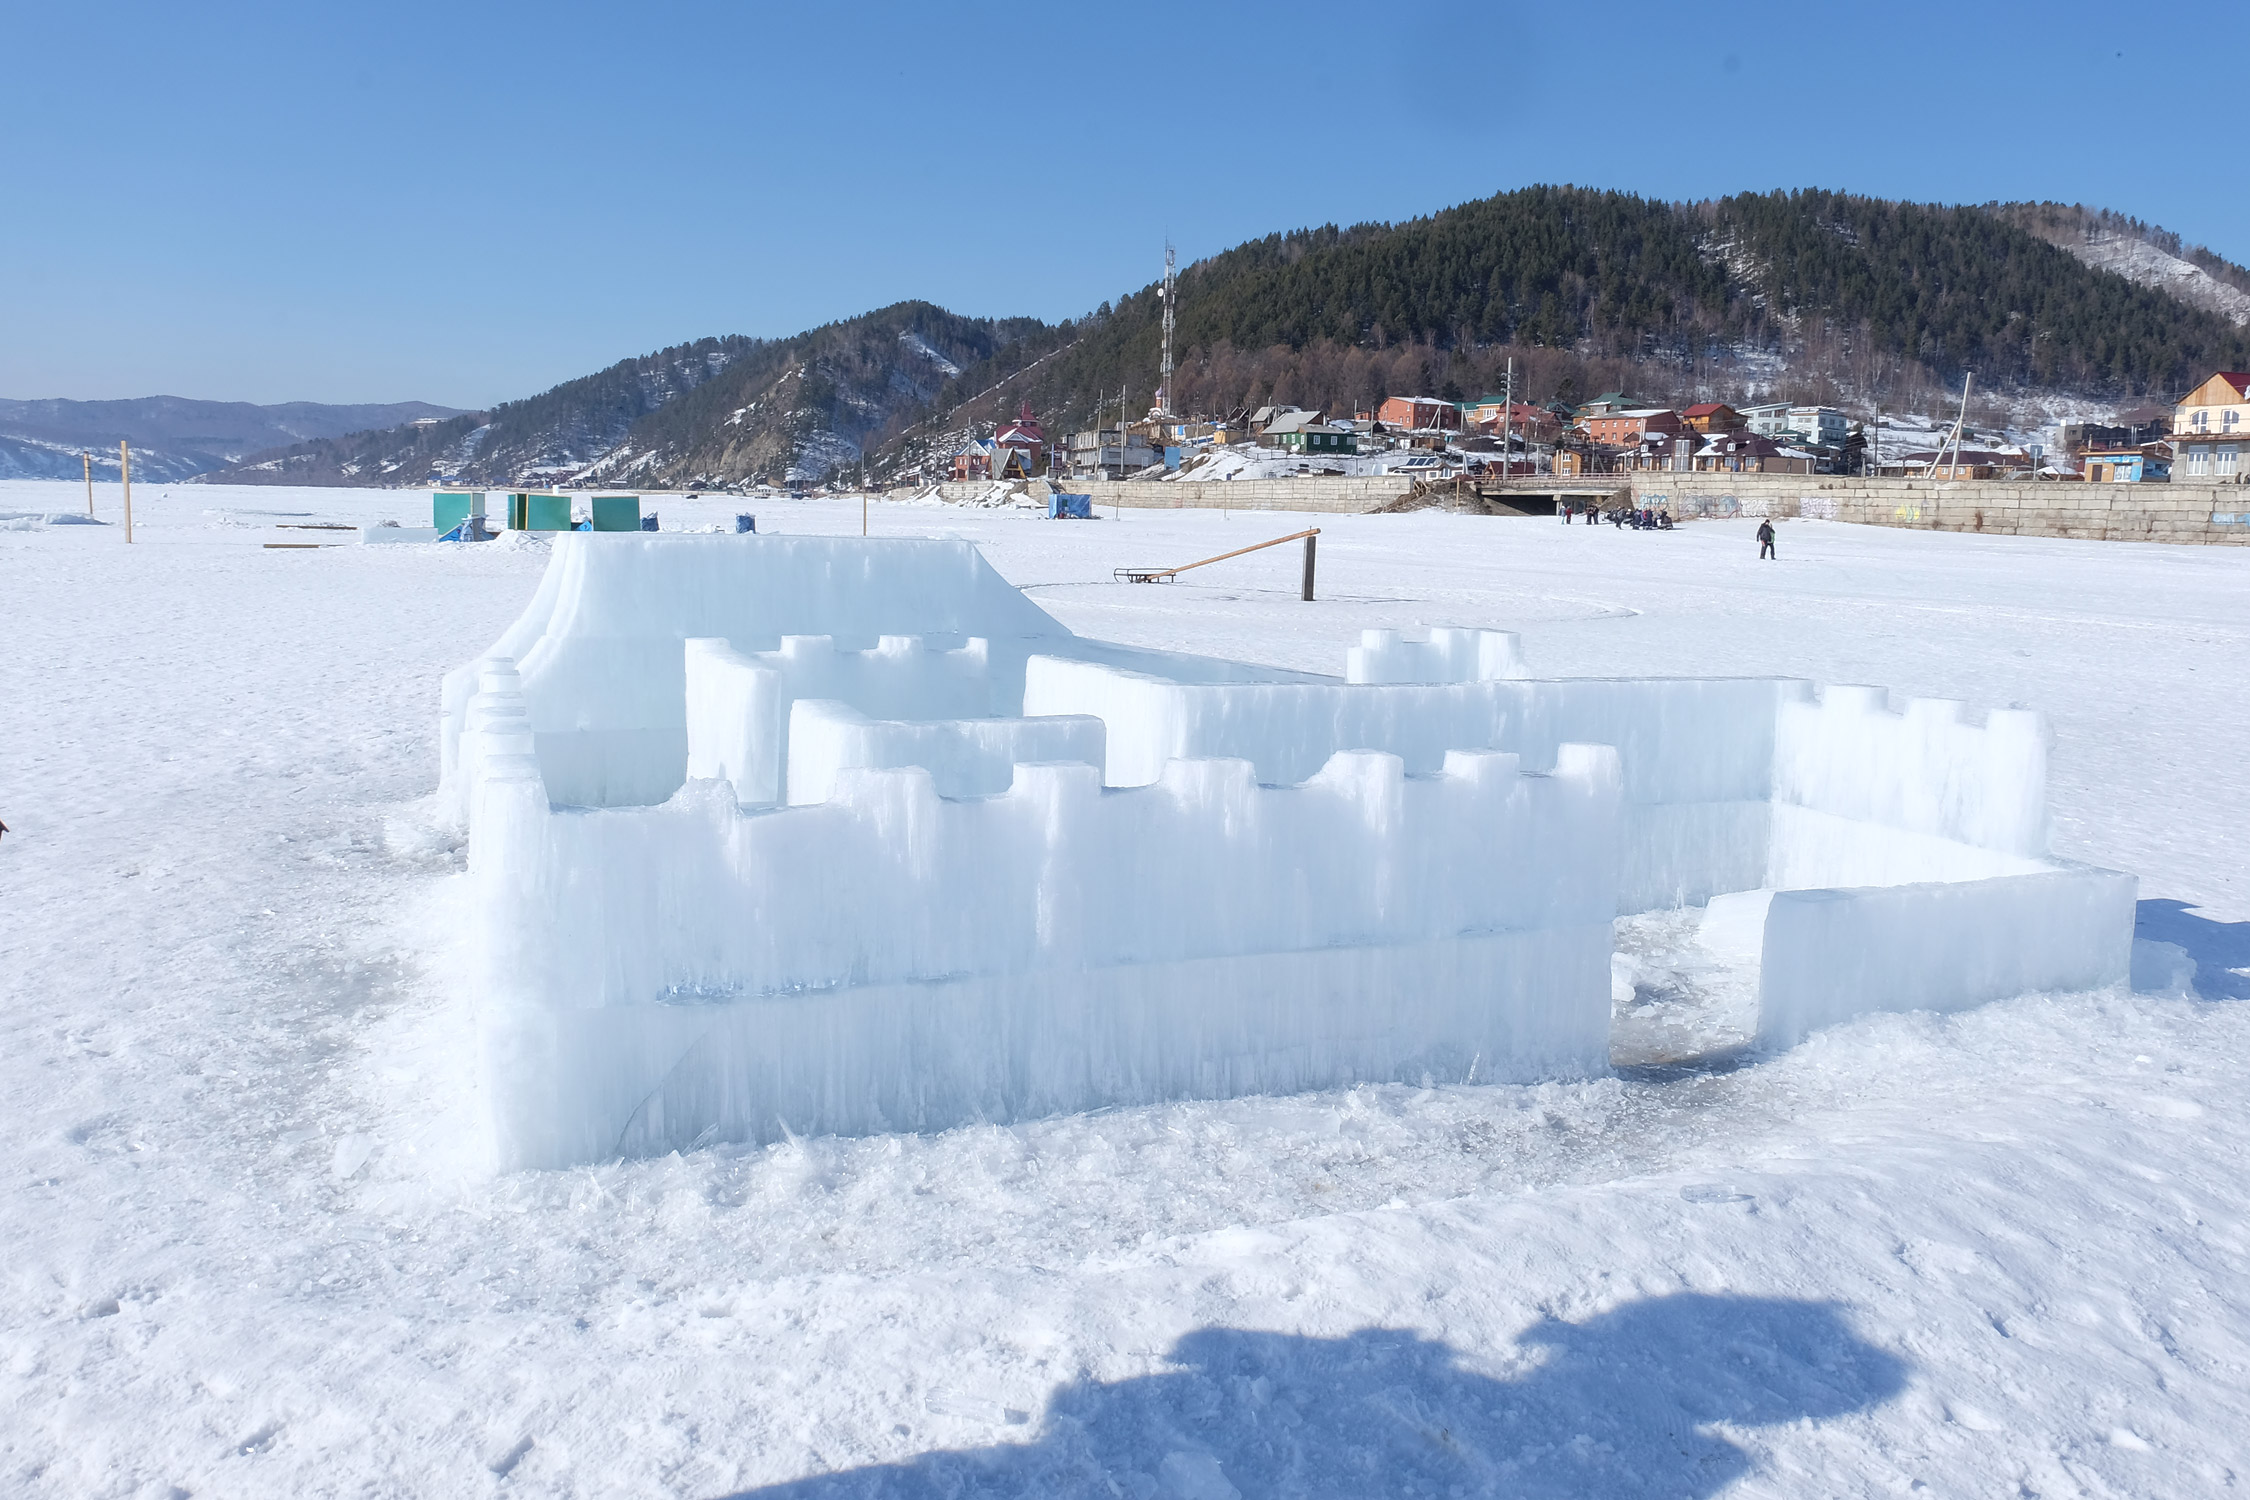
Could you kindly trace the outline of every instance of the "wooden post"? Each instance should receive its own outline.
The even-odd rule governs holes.
[[[125,530],[125,540],[129,545],[133,540],[132,515],[130,493],[129,458],[129,448],[126,440],[120,439],[121,480],[123,491],[123,507]]]
[[[1304,558],[1302,596],[1303,602],[1313,602],[1315,597],[1315,570],[1317,531],[1304,537]]]
[[[90,452],[81,451],[84,468],[87,503],[87,516],[91,518],[95,515],[93,489],[91,477],[91,465]]]

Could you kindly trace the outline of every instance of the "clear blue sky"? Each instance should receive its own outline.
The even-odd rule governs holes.
[[[649,0],[636,4],[151,4],[0,0],[10,82],[0,96],[0,395],[486,403],[528,394],[623,357],[711,333],[783,334],[915,296],[970,314],[1069,317],[1157,276],[1167,232],[1188,261],[1274,229],[1412,216],[1530,182],[1575,182],[1676,199],[1803,185],[1930,201],[2050,198],[2110,207],[2161,224],[2238,260],[2250,258],[2250,200],[2169,148],[2228,100],[2187,78],[2196,61],[2120,5],[1455,5],[781,6]]]

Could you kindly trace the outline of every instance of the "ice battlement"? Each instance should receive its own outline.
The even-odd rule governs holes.
[[[2088,987],[2121,977],[2131,937],[2132,879],[2046,858],[2046,727],[2035,713],[2000,709],[1973,725],[1956,704],[1783,679],[1533,679],[1506,631],[1367,632],[1341,680],[1085,640],[1037,609],[961,542],[565,535],[525,620],[445,684],[445,805],[468,829],[485,1072],[501,1162],[543,1166],[777,1133],[918,1129],[1162,1099],[1295,1091],[1363,1080],[1517,1080],[1595,1074],[1608,1062],[1610,920],[1620,913],[1697,903],[1762,958],[1760,1035],[1774,1045],[1868,1008],[1960,1005],[2032,988]]]

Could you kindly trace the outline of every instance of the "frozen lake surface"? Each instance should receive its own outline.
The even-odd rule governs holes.
[[[2055,853],[2140,874],[2143,934],[2187,949],[2199,992],[2026,996],[1955,1017],[1875,1016],[1768,1059],[1741,1056],[1745,994],[1686,941],[1692,913],[1622,923],[1615,1076],[1586,1084],[1356,1091],[1145,1108],[915,1137],[816,1139],[493,1180],[465,1167],[458,1123],[470,1041],[432,953],[461,852],[432,829],[438,674],[479,652],[523,606],[547,560],[542,544],[266,551],[344,535],[276,526],[426,518],[417,493],[140,486],[134,547],[113,526],[1,529],[0,1071],[7,1295],[0,1305],[0,1488],[29,1495],[605,1494],[890,1494],[2175,1495],[2224,1491],[2250,1470],[2250,1080],[2250,779],[2241,775],[2250,564],[2244,553],[1782,524],[1779,564],[1758,564],[1748,522],[1648,535],[1451,515],[1320,518],[1147,510],[1089,524],[876,504],[876,534],[962,535],[1073,630],[1105,639],[1331,672],[1364,627],[1438,623],[1515,629],[1540,675],[1789,674],[2050,714]],[[717,526],[752,508],[763,531],[857,534],[859,504],[649,500],[668,526]],[[1322,602],[1297,602],[1297,548],[1236,559],[1164,588],[1114,585],[1113,567],[1176,564],[1318,523]],[[74,486],[8,483],[0,513],[81,510]]]

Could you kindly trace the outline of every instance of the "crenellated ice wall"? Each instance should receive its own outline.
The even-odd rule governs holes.
[[[1071,761],[1098,768],[1104,755],[1104,724],[1091,716],[992,719],[874,720],[845,703],[807,698],[793,704],[790,717],[786,799],[792,806],[828,802],[840,777],[850,771],[918,767],[927,771],[938,794],[951,799],[990,795],[1008,790],[1016,767],[1029,763]]]
[[[487,656],[445,680],[441,808],[469,831],[485,1080],[503,1163],[539,1166],[775,1132],[919,1128],[1163,1098],[1304,1089],[1350,1080],[1578,1076],[1604,1065],[1610,916],[1708,900],[1710,941],[1760,965],[1761,1039],[1773,1046],[1870,1009],[1951,1008],[2032,987],[2087,988],[2122,974],[2130,936],[2132,878],[2047,859],[2044,721],[2015,709],[1972,722],[1957,704],[1779,679],[1529,679],[1512,634],[1466,629],[1365,633],[1341,680],[1079,639],[1006,586],[965,543],[575,534],[562,538],[534,603]]]
[[[1353,684],[1457,683],[1532,676],[1521,655],[1520,638],[1513,632],[1435,626],[1415,635],[1391,629],[1364,629],[1360,646],[1347,649],[1346,682]]]
[[[920,635],[885,635],[869,650],[839,649],[831,636],[786,635],[773,651],[741,652],[723,638],[689,638],[685,643],[686,777],[730,779],[744,806],[788,800],[793,709],[800,700],[832,700],[865,717],[890,721],[983,718],[1014,708],[1021,691],[993,675],[989,640],[973,636],[956,649],[931,649]]]
[[[1300,787],[1261,787],[1243,761],[1179,761],[1149,787],[1106,791],[1092,763],[1020,765],[1002,796],[947,800],[925,770],[845,771],[820,805],[746,813],[723,786],[698,782],[659,808],[552,811],[526,757],[490,770],[476,814],[470,862],[495,939],[481,949],[489,1089],[503,1161],[538,1166],[689,1144],[713,1131],[731,1138],[927,1127],[1173,1097],[1299,1090],[1364,1079],[1582,1077],[1606,1066],[1609,928],[1620,773],[1609,747],[1565,747],[1553,775],[1523,775],[1503,752],[1455,752],[1433,776],[1409,777],[1395,755],[1344,752]]]

